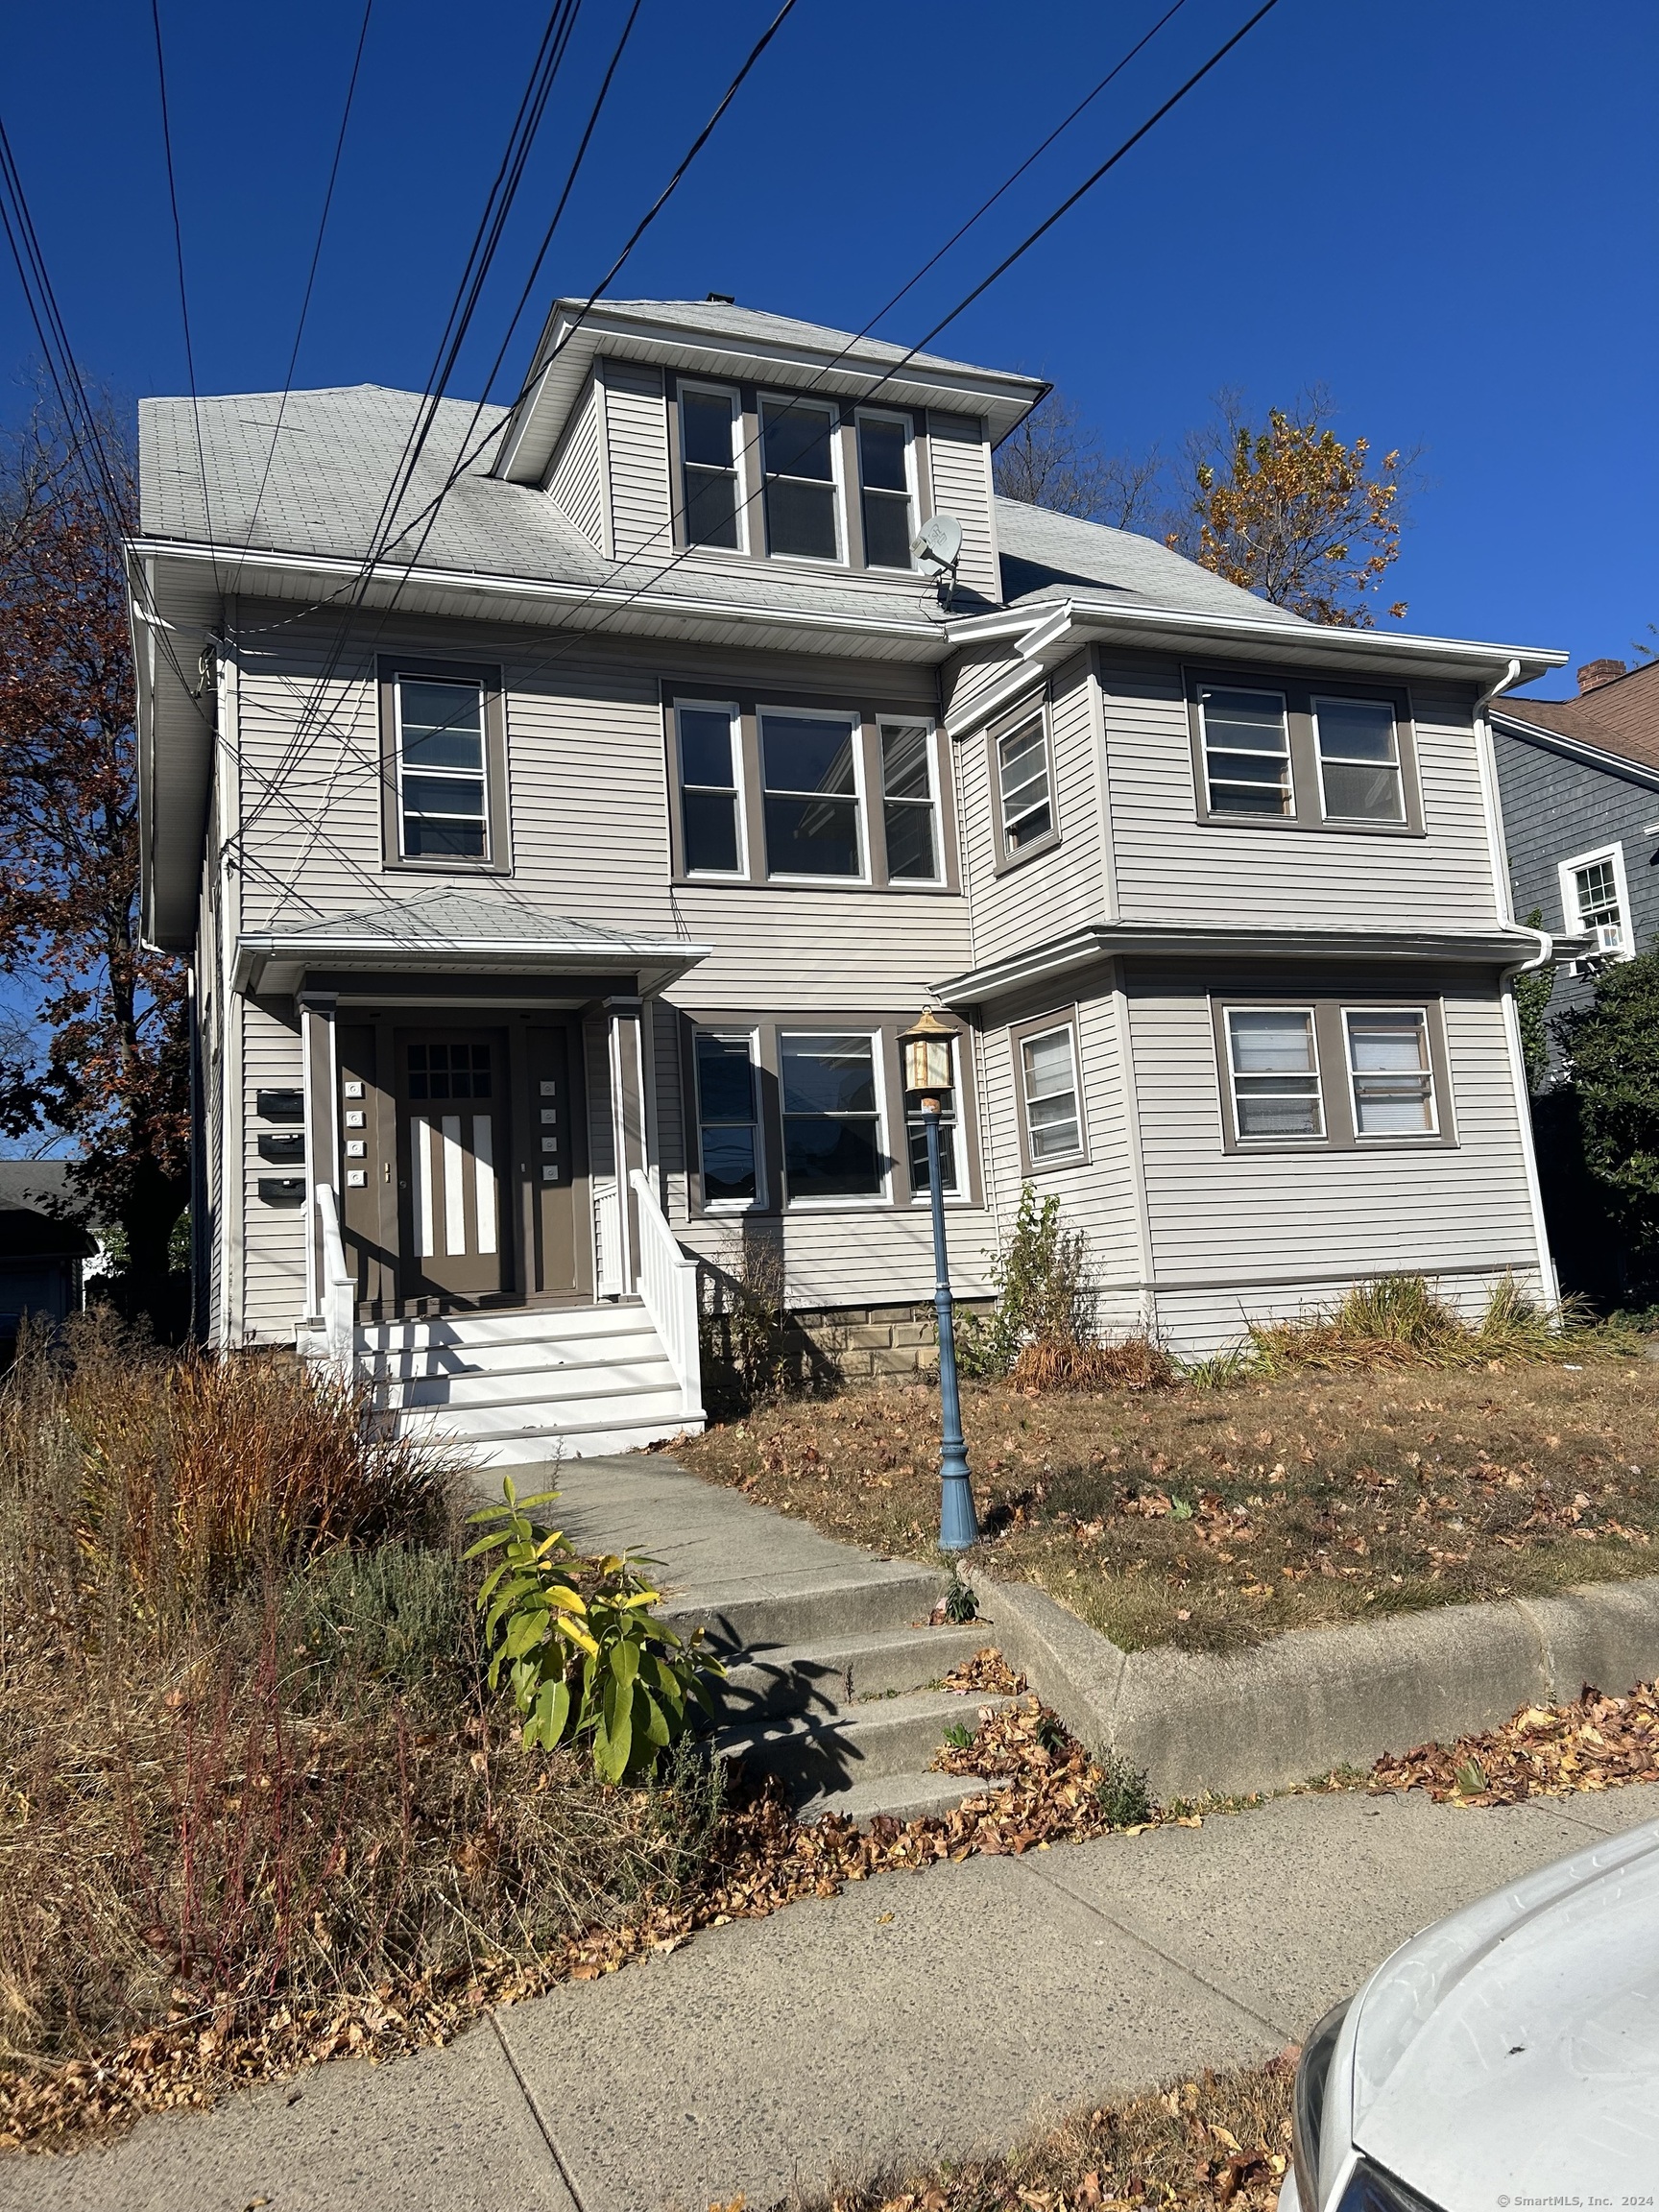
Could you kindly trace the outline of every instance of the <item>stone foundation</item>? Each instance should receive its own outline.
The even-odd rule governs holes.
[[[936,1372],[938,1360],[936,1323],[933,1305],[929,1302],[797,1311],[791,1317],[802,1333],[847,1382],[912,1378]],[[990,1313],[993,1300],[959,1300],[955,1310]]]

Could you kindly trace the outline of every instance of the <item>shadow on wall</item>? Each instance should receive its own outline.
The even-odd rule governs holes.
[[[1608,1207],[1605,1192],[1585,1164],[1578,1094],[1570,1083],[1534,1095],[1531,1104],[1540,1183],[1550,1241],[1563,1293],[1580,1296],[1601,1311],[1654,1303],[1659,1296],[1659,1255],[1639,1250]]]
[[[785,1272],[781,1225],[776,1221],[746,1216],[736,1225],[718,1258],[703,1257],[699,1262],[700,1331],[705,1406],[712,1418],[730,1418],[785,1394],[827,1392],[838,1386],[842,1372],[833,1347],[817,1338],[785,1305]]]

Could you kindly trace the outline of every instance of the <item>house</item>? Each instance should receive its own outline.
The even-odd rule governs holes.
[[[0,1367],[10,1363],[25,1317],[45,1328],[55,1327],[83,1306],[84,1280],[99,1249],[97,1239],[76,1215],[71,1204],[66,1163],[57,1160],[0,1161]]]
[[[943,1168],[958,1292],[980,1294],[1027,1180],[1090,1235],[1104,1322],[1198,1354],[1236,1340],[1246,1315],[1302,1310],[1383,1269],[1422,1270],[1471,1306],[1505,1275],[1550,1289],[1510,976],[1550,949],[1511,918],[1486,710],[1496,686],[1558,666],[1559,654],[1305,624],[1142,539],[996,498],[990,454],[1045,391],[1039,382],[713,301],[555,305],[523,397],[510,412],[374,388],[146,402],[141,411],[142,523],[130,551],[138,658],[145,930],[194,969],[201,1333],[216,1345],[301,1344],[359,1364],[497,1457],[639,1442],[701,1418],[697,1287],[772,1280],[808,1331],[879,1366],[917,1362],[932,1276],[924,1148],[897,1040],[926,1002],[953,1022],[956,1084]],[[403,465],[410,478],[389,541],[382,514]]]

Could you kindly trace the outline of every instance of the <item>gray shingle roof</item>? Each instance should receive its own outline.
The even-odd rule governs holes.
[[[999,496],[996,503],[1004,595],[1009,604],[1070,598],[1091,605],[1135,604],[1185,612],[1281,621],[1291,626],[1308,627],[1297,616],[1216,576],[1150,539]]]
[[[600,314],[671,320],[675,325],[705,333],[815,351],[851,349],[856,356],[892,366],[902,361],[921,372],[929,370],[966,376],[1020,376],[1020,372],[989,371],[983,366],[926,352],[913,352],[899,345],[802,320],[720,302],[639,300],[605,301]],[[581,308],[582,301],[560,301],[560,307]],[[1022,378],[1040,390],[1043,379]]]
[[[403,898],[388,899],[364,908],[289,926],[285,934],[332,942],[358,940],[394,947],[481,944],[569,947],[573,951],[632,951],[640,936],[570,917],[551,914],[516,898],[440,885]],[[648,941],[658,942],[661,933],[645,932]]]

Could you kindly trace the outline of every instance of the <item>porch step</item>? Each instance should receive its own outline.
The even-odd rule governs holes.
[[[457,1344],[444,1343],[393,1351],[365,1351],[363,1363],[376,1380],[409,1383],[423,1380],[482,1376],[499,1377],[541,1373],[554,1368],[571,1373],[639,1360],[661,1360],[661,1347],[654,1332],[644,1324],[613,1335]]]
[[[970,1797],[1008,1787],[1007,1779],[943,1773],[929,1769],[856,1782],[845,1790],[813,1797],[796,1809],[799,1819],[809,1823],[832,1812],[863,1827],[879,1815],[906,1823],[914,1819],[942,1816]]]
[[[446,1374],[410,1378],[376,1378],[376,1386],[389,1403],[411,1409],[454,1407],[480,1411],[506,1405],[566,1405],[573,1401],[624,1398],[678,1388],[671,1367],[660,1351],[655,1358],[625,1362],[598,1359],[574,1364],[554,1362],[542,1367],[524,1366],[503,1373],[496,1371],[453,1371]]]
[[[446,1346],[464,1346],[469,1351],[490,1344],[550,1342],[566,1343],[583,1336],[608,1337],[623,1330],[653,1332],[640,1300],[630,1299],[580,1305],[494,1309],[433,1317],[361,1323],[357,1330],[359,1345],[364,1352],[409,1351]]]

